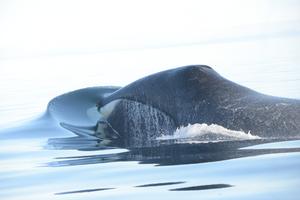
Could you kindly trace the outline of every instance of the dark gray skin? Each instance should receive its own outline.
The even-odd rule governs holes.
[[[116,91],[109,96],[102,99],[99,105],[103,106],[115,100],[120,100],[108,117],[107,121],[120,136],[124,146],[147,146],[162,134],[172,134],[178,127],[198,123],[217,124],[229,129],[236,130],[242,130],[266,138],[291,138],[300,136],[300,100],[275,97],[259,93],[230,81],[224,78],[211,68],[203,65],[197,66],[186,66],[157,73],[138,80]]]

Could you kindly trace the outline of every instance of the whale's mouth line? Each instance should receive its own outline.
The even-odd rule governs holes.
[[[113,139],[120,139],[121,137],[121,136],[111,125],[107,120],[99,120],[96,126],[95,134],[101,136],[100,138],[103,139],[108,139],[106,138]],[[109,135],[105,134],[104,128],[107,128],[111,130]]]

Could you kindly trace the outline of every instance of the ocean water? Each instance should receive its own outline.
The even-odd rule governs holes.
[[[75,124],[79,126],[90,126],[96,123],[100,114],[95,110],[97,101],[104,90],[101,86],[123,86],[143,76],[166,69],[191,64],[204,64],[209,65],[226,78],[266,94],[300,99],[300,35],[287,34],[268,38],[253,38],[233,39],[200,44],[130,50],[124,50],[90,54],[64,55],[1,59],[0,140],[0,199],[18,200],[35,199],[173,199],[299,199],[300,173],[300,141],[257,141],[255,137],[248,135],[245,140],[227,141],[212,143],[189,143],[149,148],[132,149],[120,148],[108,148],[102,145],[94,138],[80,137],[62,126],[62,123]],[[186,136],[186,129],[181,130]]]

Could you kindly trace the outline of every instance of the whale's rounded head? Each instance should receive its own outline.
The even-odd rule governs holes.
[[[220,80],[221,78],[221,76],[214,70],[210,67],[206,65],[189,65],[187,66],[182,67],[175,69],[177,70],[170,70],[170,71],[173,81],[175,81],[180,83],[184,83],[191,84],[191,82],[193,82],[197,84],[202,84],[208,81],[213,81]]]
[[[188,65],[184,66],[177,69],[183,69],[188,71],[199,70],[203,70],[207,69],[209,70],[213,70],[213,68],[209,66],[205,65]]]

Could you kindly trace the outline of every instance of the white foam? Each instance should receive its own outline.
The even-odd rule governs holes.
[[[195,124],[189,124],[186,126],[182,126],[176,129],[176,131],[172,134],[174,135],[163,135],[157,138],[159,140],[183,139],[197,139],[209,141],[215,141],[234,140],[243,140],[256,139],[260,139],[260,137],[258,136],[252,135],[250,132],[246,133],[242,131],[231,130],[219,125],[215,124],[208,125],[204,123],[202,124],[197,123]]]

